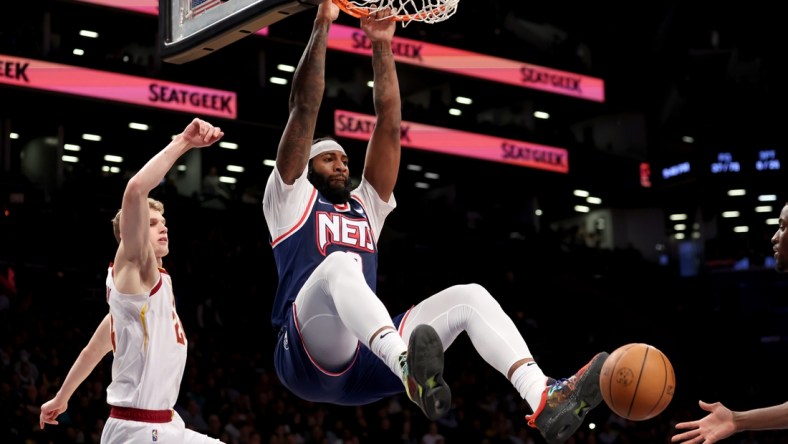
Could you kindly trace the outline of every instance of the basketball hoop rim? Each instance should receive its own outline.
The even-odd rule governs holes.
[[[362,18],[367,17],[376,10],[374,9],[356,6],[351,0],[332,0],[335,5],[336,5],[345,13],[356,18]],[[442,12],[447,8],[444,6],[439,6],[430,11],[424,11],[414,14],[405,14],[388,17],[385,20],[400,22],[420,21],[424,21],[425,18],[432,17],[434,18],[438,13]]]

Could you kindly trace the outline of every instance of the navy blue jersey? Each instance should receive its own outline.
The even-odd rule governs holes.
[[[281,328],[300,289],[317,266],[331,253],[339,250],[358,254],[361,259],[364,276],[372,291],[376,291],[377,257],[377,238],[385,218],[395,207],[393,196],[390,203],[383,202],[371,186],[364,180],[351,194],[351,199],[347,204],[337,205],[331,203],[314,188],[306,177],[306,172],[290,186],[283,183],[275,168],[268,182],[264,199],[264,210],[269,229],[270,239],[278,272],[279,280],[272,311],[272,327],[277,330]]]

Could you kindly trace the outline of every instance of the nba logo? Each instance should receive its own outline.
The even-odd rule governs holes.
[[[153,429],[152,432],[152,440],[153,442],[157,442],[158,440],[158,433],[157,429]]]
[[[285,350],[289,350],[289,343],[288,339],[287,332],[285,332],[283,340],[283,347]]]

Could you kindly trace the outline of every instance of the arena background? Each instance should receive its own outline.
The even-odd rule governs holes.
[[[767,2],[725,7],[710,2],[588,5],[463,0],[456,15],[443,23],[398,28],[397,37],[474,52],[604,80],[604,103],[398,62],[405,121],[567,149],[570,171],[562,173],[405,148],[396,195],[400,207],[389,217],[381,239],[379,294],[394,314],[450,284],[475,282],[485,285],[513,317],[546,374],[567,377],[597,351],[636,341],[656,345],[672,360],[677,380],[675,399],[661,416],[644,422],[622,421],[603,405],[588,417],[597,428],[580,431],[576,443],[666,443],[676,421],[701,416],[696,400],[722,401],[735,410],[781,403],[786,399],[786,279],[772,269],[770,236],[784,200],[786,66],[780,17]],[[116,247],[109,222],[119,206],[125,181],[197,114],[221,127],[237,149],[215,147],[187,156],[153,195],[165,202],[172,249],[164,264],[174,277],[180,313],[191,345],[177,408],[190,426],[231,443],[418,443],[435,428],[447,443],[542,443],[542,437],[524,425],[525,408],[504,377],[485,365],[463,335],[447,353],[447,374],[457,401],[450,417],[431,426],[403,396],[356,409],[306,403],[291,396],[277,381],[271,365],[273,338],[268,316],[277,278],[259,201],[286,117],[289,82],[292,74],[277,67],[297,64],[311,28],[313,12],[300,13],[201,59],[177,66],[160,59],[155,15],[83,1],[43,1],[6,3],[0,16],[0,345],[0,441],[5,443],[96,442],[109,410],[104,400],[112,359],[110,354],[74,395],[60,426],[38,429],[38,407],[54,395],[71,365],[106,312],[103,278]],[[231,117],[164,109],[36,89],[19,67],[32,60],[236,93],[237,115]],[[372,114],[371,65],[366,56],[329,49],[326,94],[317,131],[334,135],[334,110]],[[365,142],[340,136],[351,157],[351,175],[359,175]],[[788,443],[786,431],[732,437],[729,442]],[[602,203],[589,203],[574,190],[585,190]],[[212,181],[211,168],[236,183]],[[343,15],[336,23],[353,28],[357,21]],[[129,128],[129,122],[148,124],[147,132]],[[85,133],[103,136],[100,142],[82,139]],[[80,36],[81,29],[97,32],[98,38]],[[106,162],[105,155],[121,156],[122,162]],[[549,119],[535,118],[534,111],[549,112]],[[456,96],[471,98],[472,104],[456,103]],[[743,196],[728,195],[734,188],[747,190]],[[243,172],[228,171],[227,165],[243,166]],[[670,220],[677,213],[688,215],[685,221]],[[739,211],[739,217],[723,217],[725,211]]]

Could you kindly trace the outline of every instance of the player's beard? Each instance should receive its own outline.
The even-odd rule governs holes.
[[[349,177],[345,179],[344,187],[340,188],[332,187],[328,179],[310,169],[308,175],[308,179],[323,196],[331,202],[338,205],[347,203],[350,199],[351,185],[351,181]]]

